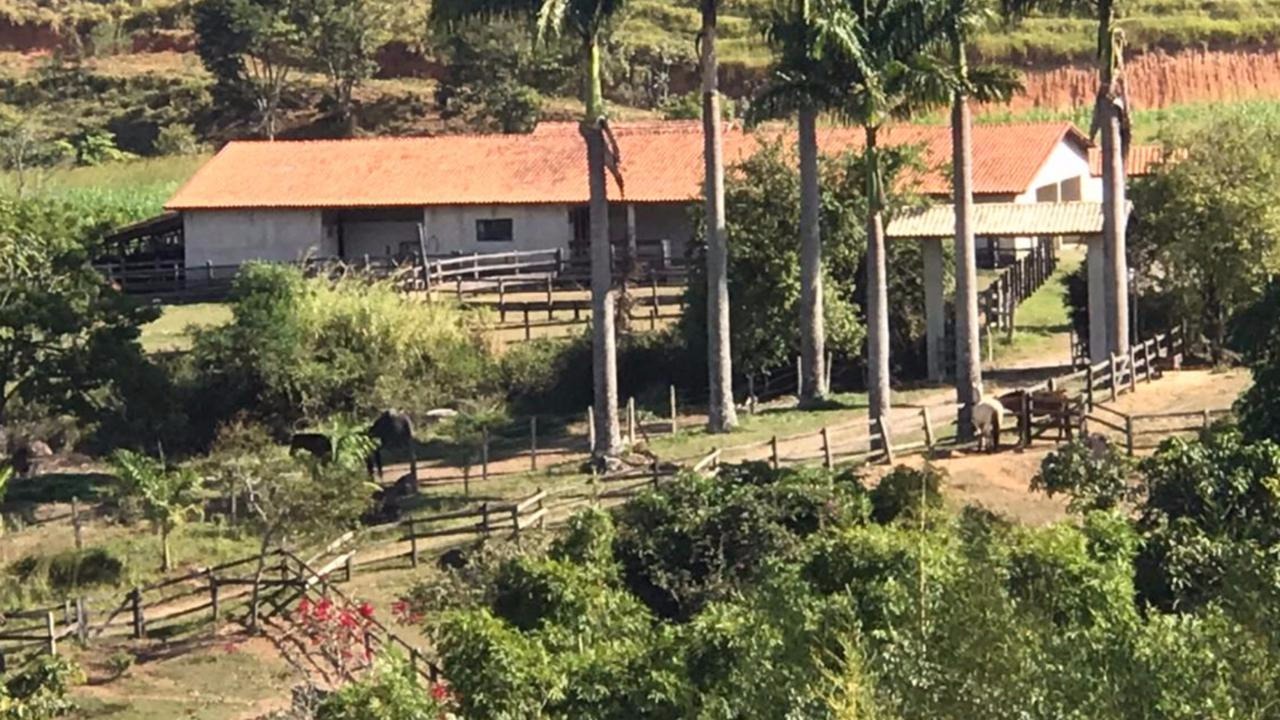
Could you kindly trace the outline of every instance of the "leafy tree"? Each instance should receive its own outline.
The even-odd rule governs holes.
[[[91,251],[85,237],[95,235],[94,218],[87,218],[62,203],[25,200],[0,200],[0,425],[5,422],[7,406],[16,398],[88,416],[103,409],[106,400],[102,394],[117,379],[137,369],[143,362],[138,339],[140,326],[156,317],[158,312],[114,290],[88,263]]]
[[[1235,408],[1241,430],[1247,439],[1254,440],[1268,439],[1280,443],[1280,283],[1273,280],[1268,285],[1262,297],[1235,317],[1230,338],[1232,347],[1241,353],[1245,362],[1251,369],[1253,382],[1237,401]]]
[[[162,547],[162,570],[168,572],[172,567],[169,538],[173,530],[188,520],[202,516],[202,502],[199,496],[201,485],[199,476],[189,468],[167,468],[163,462],[129,450],[119,450],[111,457],[111,464],[119,482],[118,492],[121,497],[133,499],[140,507],[143,515],[160,535]]]
[[[24,197],[39,179],[41,170],[64,159],[63,147],[54,142],[54,134],[36,119],[35,114],[4,104],[0,103],[0,169],[10,172],[14,180],[16,193],[19,198]]]
[[[372,673],[342,687],[322,700],[314,712],[315,720],[440,720],[451,706],[451,694],[445,686],[440,685],[424,688],[413,665],[397,655],[391,654],[379,659]]]
[[[251,100],[259,118],[259,130],[269,139],[274,139],[278,128],[283,93],[291,73],[306,54],[305,36],[298,21],[299,0],[200,0],[193,9],[197,39],[197,50],[205,67],[215,78],[215,96],[231,107],[239,107],[245,99]]]
[[[1196,127],[1168,132],[1164,141],[1166,157],[1171,158],[1148,177],[1135,179],[1131,195],[1135,206],[1131,250],[1144,277],[1153,277],[1156,291],[1172,296],[1180,316],[1197,319],[1208,337],[1215,360],[1221,359],[1232,317],[1260,298],[1269,278],[1280,266],[1280,154],[1270,150],[1280,138],[1280,128],[1243,114],[1226,114]]]
[[[497,21],[480,25],[467,25],[442,34],[438,41],[446,63],[444,75],[437,86],[435,98],[444,118],[464,118],[470,127],[491,128],[504,133],[531,132],[541,118],[542,92],[560,92],[570,83],[566,58],[572,59],[558,43],[533,43],[523,29],[509,22]]]
[[[268,555],[277,546],[286,546],[310,539],[325,539],[353,526],[368,507],[375,486],[366,480],[365,460],[373,448],[373,441],[362,431],[338,424],[329,435],[332,449],[331,457],[290,456],[284,448],[274,443],[265,432],[247,425],[235,425],[224,428],[213,448],[210,456],[223,467],[224,479],[246,497],[246,503],[259,538],[259,551],[250,603],[250,625],[256,629],[259,617],[260,586]]]
[[[1038,473],[1032,478],[1030,487],[1033,492],[1044,492],[1050,497],[1060,494],[1069,496],[1068,509],[1074,513],[1116,509],[1126,502],[1135,499],[1137,488],[1132,484],[1133,462],[1113,443],[1095,447],[1084,441],[1075,441],[1059,448],[1045,458]]]
[[[478,3],[467,0],[437,0],[432,7],[433,24],[446,27],[468,19],[491,19],[495,17],[520,17],[535,20],[537,36],[541,41],[564,34],[571,37],[579,45],[584,113],[581,130],[586,141],[588,162],[591,265],[594,401],[596,447],[591,450],[598,456],[615,455],[622,446],[618,413],[616,322],[616,299],[613,286],[612,247],[610,243],[606,171],[610,169],[617,175],[619,160],[607,141],[607,119],[603,93],[602,44],[607,37],[613,20],[626,6],[626,0],[484,0]]]
[[[355,88],[372,76],[377,67],[374,57],[376,52],[389,39],[387,14],[397,9],[383,0],[300,0],[298,9],[302,39],[310,63],[323,72],[328,80],[338,126],[351,135],[355,129],[352,94]]]

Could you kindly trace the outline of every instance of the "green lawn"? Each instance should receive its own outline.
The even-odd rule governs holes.
[[[164,306],[160,317],[142,328],[141,342],[145,350],[150,353],[161,352],[184,351],[190,349],[192,341],[192,329],[211,327],[224,324],[231,320],[231,310],[228,305],[217,303],[205,303],[201,304]]]
[[[995,332],[994,360],[1003,366],[1045,357],[1046,363],[1067,363],[1070,345],[1066,339],[1070,326],[1062,279],[1076,269],[1083,260],[1083,253],[1069,248],[1062,251],[1056,272],[1040,289],[1018,307],[1014,320],[1015,330],[1011,340],[1001,331]],[[989,358],[988,339],[985,335],[982,340],[983,359]]]

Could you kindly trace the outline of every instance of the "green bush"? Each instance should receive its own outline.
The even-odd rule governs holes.
[[[114,585],[121,581],[125,570],[123,562],[103,548],[89,548],[82,550],[68,550],[49,555],[30,555],[19,560],[12,565],[10,570],[22,583],[30,583],[56,591],[66,591],[98,585]]]
[[[947,480],[946,470],[933,465],[927,465],[920,470],[906,466],[898,466],[882,478],[870,494],[872,517],[877,523],[886,524],[901,518],[920,520],[921,513],[936,510],[942,507],[941,489]]]
[[[1050,497],[1060,494],[1069,496],[1068,509],[1076,514],[1095,510],[1111,510],[1134,498],[1137,490],[1132,481],[1134,464],[1120,448],[1109,442],[1093,447],[1086,441],[1077,440],[1063,446],[1046,457],[1038,473],[1032,478],[1030,487],[1033,492],[1044,492]]]

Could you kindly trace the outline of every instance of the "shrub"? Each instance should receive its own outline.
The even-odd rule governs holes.
[[[451,692],[442,684],[423,689],[415,667],[397,654],[390,654],[378,660],[372,673],[344,686],[321,701],[314,713],[315,720],[436,720],[447,717],[446,713],[452,706]]]
[[[191,155],[198,154],[201,150],[201,144],[192,126],[188,124],[176,123],[161,128],[158,132],[154,145],[155,152],[159,155]]]
[[[919,519],[921,511],[928,512],[942,507],[941,487],[947,480],[946,470],[927,464],[922,470],[900,465],[884,476],[870,494],[872,510],[871,516],[877,523],[886,524],[900,518]]]
[[[1050,498],[1062,493],[1069,497],[1068,508],[1072,513],[1083,513],[1094,510],[1110,510],[1134,498],[1136,489],[1131,482],[1134,464],[1115,444],[1103,442],[1092,446],[1084,441],[1077,440],[1067,444],[1048,455],[1042,463],[1040,471],[1032,478],[1030,487],[1033,492],[1045,492]]]
[[[22,558],[13,565],[11,571],[22,583],[31,583],[57,591],[65,591],[97,585],[112,585],[120,582],[124,573],[124,563],[104,548],[89,548],[82,550],[68,550],[49,555],[32,555]]]

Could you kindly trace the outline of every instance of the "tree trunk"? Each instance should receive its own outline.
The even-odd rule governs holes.
[[[822,399],[825,394],[825,334],[822,279],[822,246],[820,222],[820,198],[817,139],[816,135],[817,111],[815,107],[803,107],[799,114],[799,155],[801,186],[801,202],[800,223],[801,245],[800,261],[801,275],[800,321],[802,391],[800,399],[803,404]]]
[[[590,224],[594,394],[596,441],[593,453],[596,457],[617,455],[621,447],[621,436],[618,413],[615,322],[615,299],[613,290],[606,176],[606,149],[603,128],[603,106],[599,46],[592,38],[587,44],[589,74],[587,92],[587,119],[582,129],[587,145],[590,200],[589,208]]]
[[[1123,144],[1121,134],[1121,118],[1113,103],[1105,100],[1099,103],[1102,114],[1103,198],[1104,227],[1103,234],[1106,269],[1107,330],[1108,349],[1110,353],[1124,355],[1128,352],[1130,339],[1129,326],[1129,299],[1126,232],[1127,211]]]
[[[727,270],[728,254],[725,209],[725,187],[722,134],[718,85],[718,61],[716,52],[717,0],[702,0],[703,125],[704,137],[707,246],[706,250],[708,365],[710,394],[708,430],[713,433],[729,432],[737,423],[732,384],[731,329]]]
[[[874,423],[887,416],[890,410],[890,380],[886,253],[883,217],[883,190],[881,186],[877,140],[878,128],[865,127],[868,181],[867,259],[867,309],[869,419]]]
[[[962,92],[956,92],[953,99],[951,125],[953,149],[953,202],[955,210],[955,278],[956,288],[954,311],[956,369],[955,382],[959,406],[958,433],[962,441],[971,440],[973,435],[972,418],[973,406],[980,400],[983,393],[977,292],[976,249],[973,222],[972,164],[972,121],[967,96]],[[956,43],[960,63],[964,61],[964,48]]]

